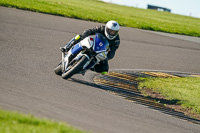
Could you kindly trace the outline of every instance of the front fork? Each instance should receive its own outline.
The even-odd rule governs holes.
[[[63,51],[62,54],[61,60],[62,64],[61,63],[62,67],[62,72],[64,72],[65,66],[64,61],[65,55]]]

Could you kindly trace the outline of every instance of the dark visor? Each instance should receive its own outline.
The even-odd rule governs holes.
[[[112,30],[108,28],[106,30],[109,35],[113,36],[117,35],[118,31]]]

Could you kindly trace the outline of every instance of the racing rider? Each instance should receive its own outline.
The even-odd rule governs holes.
[[[105,74],[107,73],[109,69],[108,60],[112,59],[114,57],[115,53],[118,48],[120,44],[120,41],[119,34],[118,34],[120,26],[119,26],[118,22],[111,20],[106,23],[106,26],[101,25],[94,28],[85,30],[82,35],[76,35],[78,36],[74,37],[74,41],[73,41],[61,49],[62,52],[66,52],[70,50],[74,45],[90,35],[95,35],[96,33],[100,33],[106,37],[109,43],[109,50],[107,55],[107,59],[103,61],[96,65],[95,66],[92,70],[100,73]]]

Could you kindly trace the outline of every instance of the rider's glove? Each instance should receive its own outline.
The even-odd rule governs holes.
[[[60,48],[61,52],[64,52],[62,53],[67,52],[69,51],[69,48],[62,47]]]
[[[76,35],[74,38],[76,41],[84,39],[83,38],[83,36],[81,35]]]

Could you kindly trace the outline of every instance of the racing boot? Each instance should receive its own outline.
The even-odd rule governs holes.
[[[108,73],[109,72],[103,71],[105,72],[101,72],[102,75],[104,75]]]

